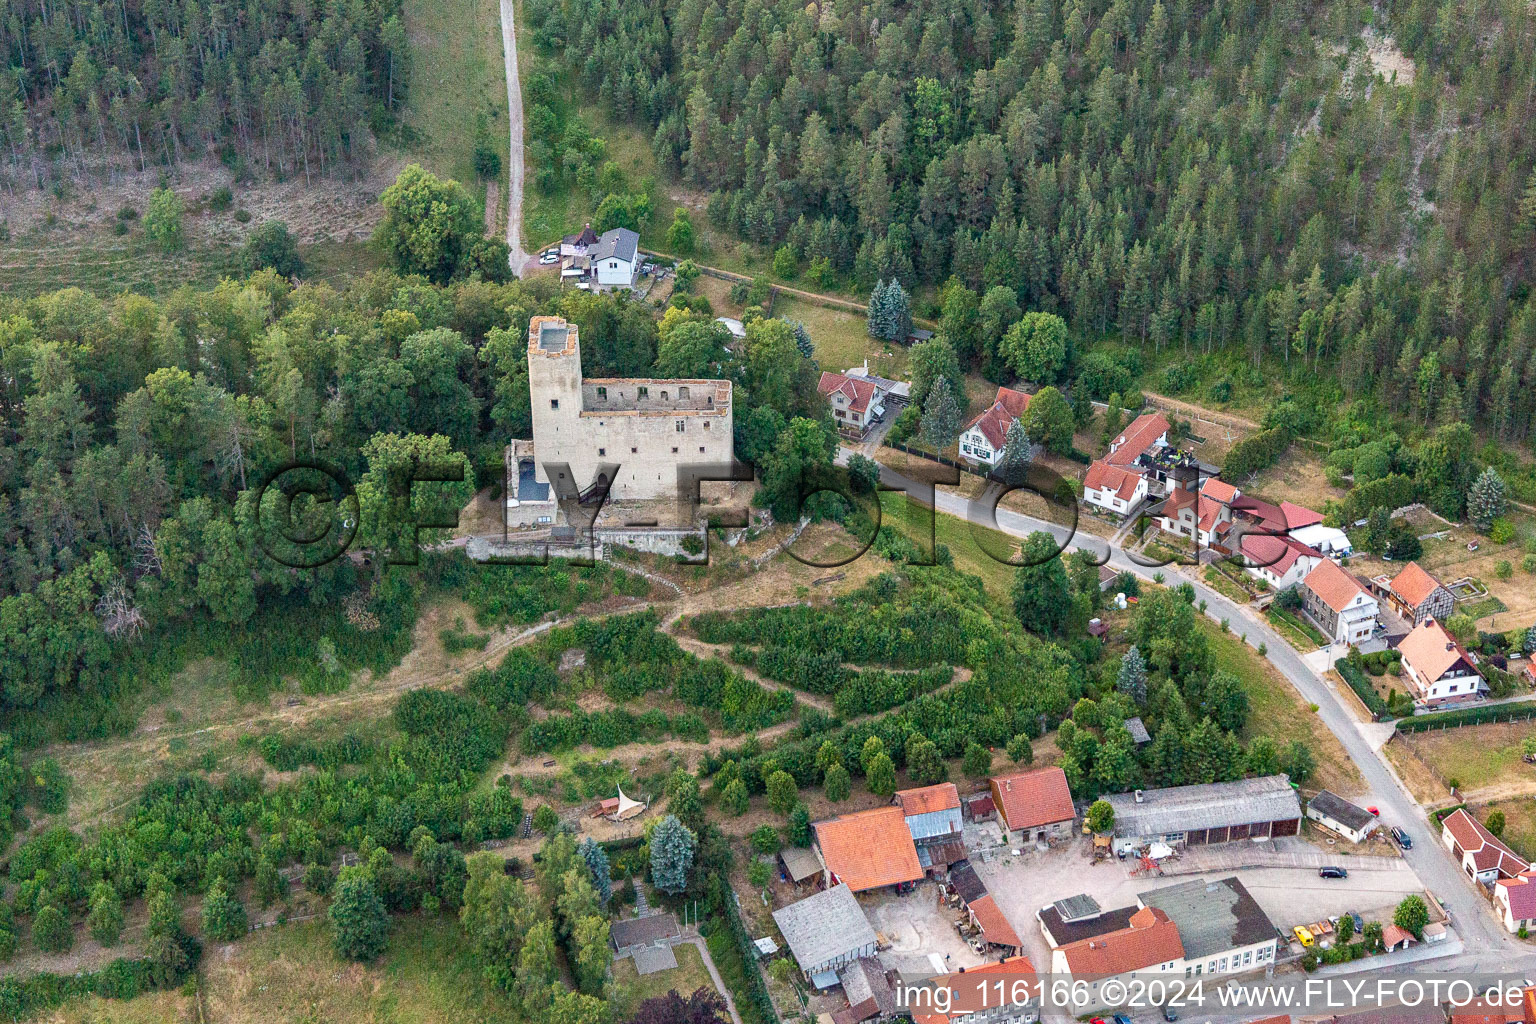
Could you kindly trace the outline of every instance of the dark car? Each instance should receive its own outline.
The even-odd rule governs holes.
[[[1323,878],[1338,879],[1348,878],[1348,870],[1340,866],[1331,865],[1321,867],[1319,871],[1319,876]]]
[[[1175,1022],[1179,1020],[1179,1017],[1171,1004],[1163,1006],[1162,1015],[1165,1022]]]
[[[1126,1014],[1115,1014],[1113,1017],[1113,1024],[1134,1024]]]
[[[1350,916],[1352,920],[1355,934],[1358,935],[1363,935],[1364,922],[1362,917],[1359,913],[1351,912]]]
[[[1394,826],[1391,830],[1391,834],[1398,844],[1405,850],[1412,849],[1413,845],[1411,837],[1400,827]]]

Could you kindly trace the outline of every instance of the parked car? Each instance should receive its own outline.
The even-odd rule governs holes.
[[[1357,936],[1363,935],[1363,930],[1364,924],[1362,916],[1356,912],[1349,912],[1354,926],[1354,931]]]
[[[1392,837],[1404,850],[1412,849],[1413,845],[1411,837],[1401,827],[1393,826],[1391,830]]]
[[[1113,1018],[1114,1024],[1134,1024],[1126,1014],[1115,1014]]]
[[[1170,1024],[1179,1020],[1179,1016],[1174,1009],[1171,1004],[1164,1006],[1162,1010],[1163,1020]]]
[[[1333,865],[1320,867],[1319,876],[1323,878],[1336,879],[1348,878],[1348,871],[1344,867]]]
[[[1292,931],[1298,942],[1304,947],[1312,947],[1314,944],[1314,939],[1311,931],[1306,926],[1298,925],[1293,927]]]

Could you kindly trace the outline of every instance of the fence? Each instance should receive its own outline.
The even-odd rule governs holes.
[[[1536,702],[1523,702],[1515,704],[1501,705],[1492,707],[1470,708],[1453,711],[1418,715],[1397,721],[1398,732],[1418,732],[1483,724],[1510,723],[1536,718]]]

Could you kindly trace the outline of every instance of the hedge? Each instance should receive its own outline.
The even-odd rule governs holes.
[[[1292,433],[1284,427],[1274,427],[1254,434],[1233,445],[1228,454],[1222,468],[1224,479],[1236,480],[1249,474],[1263,470],[1276,462],[1289,446],[1292,440]]]
[[[1341,659],[1335,662],[1335,669],[1377,719],[1388,717],[1390,713],[1387,704],[1377,693],[1360,669],[1346,659]]]
[[[1441,728],[1451,728],[1497,722],[1525,721],[1536,717],[1536,704],[1523,702],[1515,704],[1470,708],[1445,712],[1417,715],[1398,723],[1398,732],[1418,732]]]
[[[94,995],[104,999],[130,999],[160,987],[170,988],[180,984],[186,974],[158,978],[157,968],[147,959],[117,958],[98,971],[69,975],[41,973],[22,978],[0,978],[0,1019],[17,1020],[40,1017],[47,1011],[68,1001]],[[190,965],[195,965],[201,957],[201,947],[195,938],[183,937],[182,944]]]
[[[781,1024],[762,974],[755,946],[739,914],[733,892],[728,885],[718,881],[711,903],[717,912],[712,916],[708,945],[718,968],[730,988],[734,976],[740,976],[747,998],[738,1010],[745,1024]],[[723,930],[718,927],[723,917],[725,926]]]

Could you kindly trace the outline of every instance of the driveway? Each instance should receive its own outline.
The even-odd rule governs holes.
[[[525,266],[532,257],[521,246],[521,222],[525,172],[524,159],[524,117],[518,68],[514,0],[500,0],[500,10],[508,100],[509,124],[509,179],[507,241],[510,250],[509,261],[514,274],[521,277]]]

